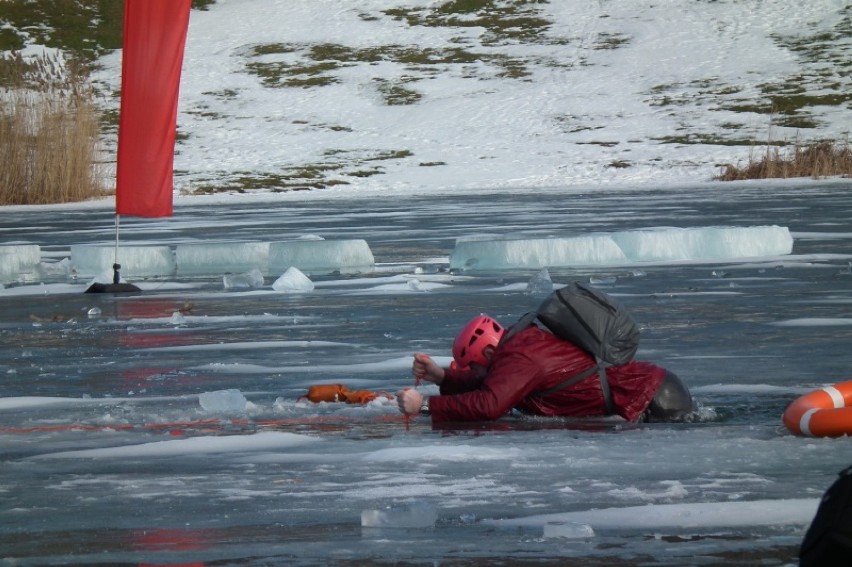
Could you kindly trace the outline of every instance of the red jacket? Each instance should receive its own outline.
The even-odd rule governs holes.
[[[605,403],[597,371],[575,384],[544,396],[536,396],[535,392],[554,387],[575,375],[596,365],[594,358],[579,348],[533,325],[515,335],[496,350],[485,377],[480,379],[470,372],[447,369],[440,389],[441,395],[430,397],[430,409],[433,422],[497,420],[514,408],[529,414],[548,416],[592,417],[607,415]],[[608,367],[606,373],[616,414],[629,421],[637,421],[654,396],[665,376],[667,370],[647,362],[634,361],[625,365]]]

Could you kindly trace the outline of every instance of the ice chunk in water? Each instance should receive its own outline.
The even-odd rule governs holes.
[[[4,245],[0,246],[0,280],[10,282],[18,279],[23,274],[30,274],[35,271],[41,259],[41,251],[40,246],[36,245],[19,244],[17,245]]]
[[[275,242],[270,243],[269,260],[269,270],[273,273],[281,273],[293,265],[305,273],[358,273],[373,272],[375,260],[367,242],[361,239],[350,240],[299,240]]]
[[[791,254],[794,240],[786,227],[772,226],[751,227],[664,228],[660,229],[647,229],[613,233],[612,238],[624,252],[626,257],[634,261],[654,261],[724,259],[781,255]]]
[[[458,241],[450,257],[450,268],[456,270],[485,270],[602,265],[625,265],[636,262],[649,262],[695,260],[726,260],[791,254],[794,241],[787,227],[771,226],[751,227],[664,228],[639,230],[565,238],[513,240],[496,240],[466,239]]]
[[[199,402],[203,410],[210,412],[228,414],[241,413],[245,413],[248,401],[241,392],[237,389],[218,390],[199,394]]]
[[[610,265],[628,262],[623,252],[608,234],[570,238],[562,238],[515,240],[462,240],[458,241],[450,257],[450,268],[456,270],[480,270],[526,268],[535,268],[582,265]]]
[[[576,522],[549,522],[543,525],[543,538],[564,538],[577,539],[594,537],[594,530],[590,525]]]
[[[123,245],[119,250],[119,262],[122,266],[121,275],[128,276],[210,275],[226,272],[241,274],[258,269],[262,274],[283,272],[290,267],[295,267],[306,273],[363,273],[373,271],[375,262],[372,252],[365,240],[324,240],[318,237],[278,242],[243,242],[185,243],[177,245],[174,251],[168,246]],[[115,255],[114,244],[85,244],[71,246],[71,269],[81,276],[89,277],[112,267]],[[12,262],[6,261],[3,266],[11,266]],[[40,261],[36,256],[33,267]],[[233,287],[245,287],[243,283]]]
[[[71,266],[70,258],[63,258],[62,260],[55,262],[40,262],[38,265],[38,273],[42,279],[55,278],[64,278],[70,275],[72,269]]]
[[[437,519],[437,509],[431,504],[423,501],[397,504],[380,509],[371,509],[363,510],[361,514],[361,527],[382,528],[422,528],[433,527]]]
[[[213,274],[225,272],[240,273],[249,271],[256,268],[265,273],[268,266],[269,242],[220,242],[204,243],[186,243],[178,244],[175,251],[178,275],[198,275]]]
[[[308,293],[314,290],[314,283],[302,272],[298,268],[291,266],[272,284],[272,288],[276,291],[290,293]]]
[[[168,245],[134,245],[121,245],[118,252],[118,262],[121,266],[120,272],[122,276],[130,278],[140,276],[169,276],[174,274],[176,270],[174,254]],[[111,270],[115,259],[115,244],[80,244],[71,246],[71,264],[78,274],[83,277],[89,277],[97,275],[106,270]]]
[[[263,287],[264,283],[264,277],[261,271],[256,269],[240,274],[228,274],[223,277],[223,285],[226,290],[230,290],[253,289]]]
[[[547,268],[543,268],[528,281],[526,292],[529,295],[545,295],[550,294],[553,290],[553,283],[549,272]]]

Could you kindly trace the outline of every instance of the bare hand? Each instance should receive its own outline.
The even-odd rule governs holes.
[[[397,392],[397,401],[401,413],[408,415],[415,415],[419,414],[423,398],[422,394],[414,389],[406,389]]]
[[[444,369],[439,366],[430,356],[422,353],[415,353],[412,368],[412,373],[417,380],[425,380],[439,385],[443,382],[445,374]]]

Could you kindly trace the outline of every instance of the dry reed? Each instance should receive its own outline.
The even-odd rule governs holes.
[[[833,140],[821,140],[806,145],[794,144],[791,149],[783,152],[776,146],[767,146],[762,156],[755,157],[754,152],[744,166],[729,164],[725,165],[721,174],[716,179],[726,181],[757,179],[808,177],[817,178],[835,176],[852,176],[852,151],[847,140],[841,143]]]
[[[2,73],[6,90],[0,94],[0,164],[0,204],[40,204],[80,201],[104,195],[106,191],[98,162],[100,133],[98,117],[93,101],[93,91],[86,86],[86,75],[80,68],[46,56],[26,62],[18,55],[2,60]]]

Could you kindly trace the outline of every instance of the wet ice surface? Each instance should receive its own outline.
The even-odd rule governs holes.
[[[376,271],[368,275],[311,276],[316,288],[308,293],[276,293],[268,276],[265,289],[225,291],[221,276],[135,280],[144,293],[121,296],[83,294],[84,282],[55,281],[0,290],[0,455],[0,556],[14,564],[187,563],[258,565],[411,561],[474,562],[480,558],[540,559],[587,564],[637,563],[679,565],[708,558],[735,563],[794,564],[798,545],[818,499],[848,461],[847,439],[802,439],[785,432],[779,419],[787,403],[810,389],[849,378],[852,228],[848,185],[803,185],[587,195],[491,195],[336,202],[332,200],[223,207],[179,206],[173,218],[153,221],[122,219],[126,241],[169,244],[221,237],[269,241],[312,234],[330,238],[364,238],[375,256]],[[589,423],[527,419],[433,429],[425,418],[401,419],[393,402],[381,399],[364,406],[299,401],[311,383],[337,383],[391,393],[411,385],[410,354],[419,350],[446,357],[455,331],[479,310],[510,322],[538,304],[542,296],[525,292],[537,269],[455,274],[446,270],[455,239],[491,233],[540,238],[655,227],[787,226],[794,238],[793,254],[720,263],[681,262],[550,270],[555,286],[576,279],[595,282],[629,306],[644,332],[638,358],[659,362],[685,379],[701,407],[701,420],[687,424],[632,425],[607,420]],[[47,256],[62,259],[72,244],[109,241],[113,229],[111,212],[55,210],[16,213],[0,222],[2,233],[40,245]],[[396,511],[399,524],[431,527],[373,527]]]

